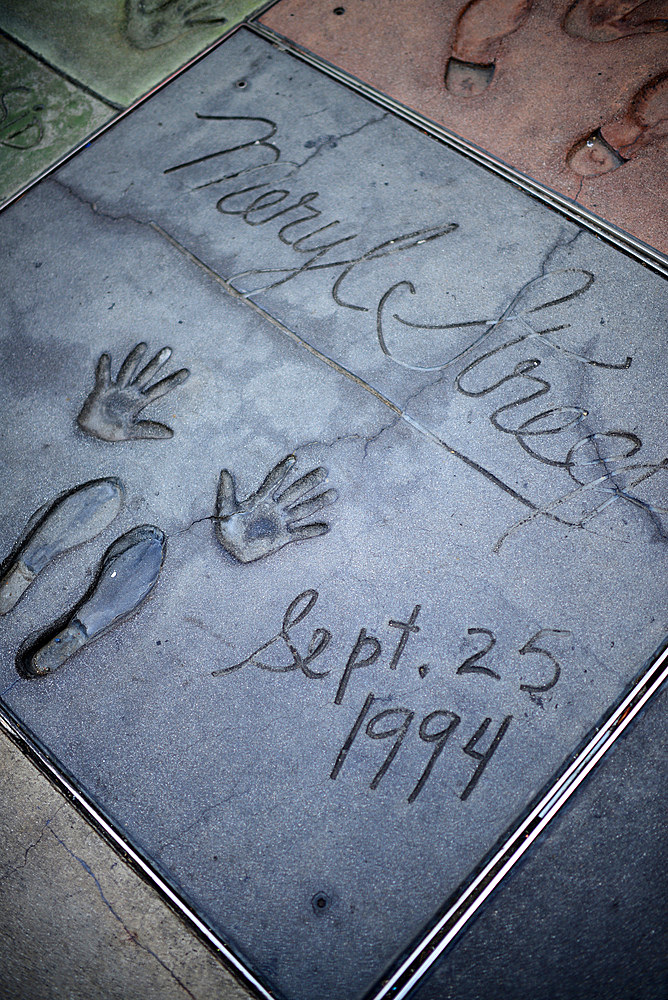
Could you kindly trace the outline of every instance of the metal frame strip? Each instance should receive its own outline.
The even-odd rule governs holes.
[[[368,1000],[404,1000],[425,976],[436,961],[453,942],[480,907],[564,806],[572,795],[642,709],[668,679],[668,640],[649,664],[632,688],[588,739],[572,761],[554,783],[546,789],[525,817],[479,872],[468,888],[455,899],[432,928],[417,942],[396,969],[368,996]]]

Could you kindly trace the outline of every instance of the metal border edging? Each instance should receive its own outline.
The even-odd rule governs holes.
[[[510,182],[554,210],[583,226],[661,275],[668,278],[668,256],[596,215],[584,207],[535,180],[448,129],[388,96],[319,56],[253,19],[246,22],[245,27],[276,46],[319,70],[360,95],[400,117],[429,135]]]

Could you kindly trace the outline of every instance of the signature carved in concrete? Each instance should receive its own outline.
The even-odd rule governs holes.
[[[123,484],[117,478],[104,478],[90,481],[62,494],[50,505],[37,511],[29,521],[23,536],[0,570],[0,614],[6,614],[12,609],[41,571],[57,556],[96,537],[115,519],[122,505],[124,493]]]
[[[225,6],[224,0],[126,0],[126,36],[134,47],[145,50],[173,41],[194,25],[225,24],[227,19],[221,14]]]
[[[45,676],[57,669],[76,652],[115,624],[127,618],[146,598],[157,582],[165,555],[166,537],[158,527],[143,525],[134,528],[120,537],[108,548],[101,561],[93,586],[69,614],[64,625],[62,621],[18,653],[16,664],[18,672],[25,678]]]
[[[215,530],[218,541],[239,562],[248,563],[270,555],[289,543],[319,536],[329,531],[329,524],[321,521],[313,522],[308,519],[337,500],[337,492],[331,488],[310,496],[327,478],[327,470],[322,467],[315,468],[285,487],[285,481],[297,462],[295,455],[289,455],[274,467],[257,491],[241,502],[237,500],[234,480],[229,471],[223,469],[220,474],[216,504]]]
[[[146,406],[165,395],[186,381],[190,373],[188,369],[181,369],[153,384],[152,380],[164,367],[172,355],[172,348],[164,347],[142,369],[140,366],[148,345],[142,342],[136,345],[127,356],[120,368],[115,383],[111,377],[111,359],[109,353],[102,354],[97,364],[94,388],[87,398],[77,418],[78,425],[87,434],[111,442],[140,439],[168,439],[173,437],[173,429],[157,421],[139,420],[138,416]]]

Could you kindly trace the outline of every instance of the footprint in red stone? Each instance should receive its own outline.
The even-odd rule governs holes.
[[[456,22],[456,29],[451,56],[448,61],[445,74],[445,85],[449,92],[458,97],[471,97],[481,93],[489,86],[495,71],[495,59],[500,41],[518,29],[525,22],[534,0],[471,0],[462,10]]]
[[[650,80],[635,94],[622,116],[614,119],[574,145],[566,158],[571,168],[582,177],[592,177],[610,172],[634,157],[638,151],[654,139],[668,134],[668,72],[664,72]]]
[[[644,34],[668,30],[668,5],[665,0],[646,0],[642,2],[635,0],[577,0],[569,8],[562,23],[563,30],[572,37],[581,38],[594,42],[606,42],[636,34]]]

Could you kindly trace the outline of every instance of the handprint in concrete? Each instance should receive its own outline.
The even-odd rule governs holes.
[[[225,0],[126,0],[126,35],[131,44],[138,49],[145,50],[173,41],[194,25],[224,25],[228,19],[222,13],[225,7]]]
[[[111,376],[111,359],[108,353],[102,354],[97,364],[94,388],[87,398],[77,418],[78,425],[85,433],[109,442],[142,439],[168,439],[173,437],[173,430],[164,424],[154,421],[138,419],[140,413],[151,403],[159,399],[186,381],[190,373],[188,369],[181,369],[153,384],[152,380],[164,367],[172,355],[172,348],[164,347],[140,370],[141,363],[147,349],[147,344],[142,342],[132,349],[124,361],[114,382]]]
[[[0,145],[23,151],[38,146],[44,137],[44,128],[41,118],[44,106],[36,101],[30,89],[22,84],[8,89],[0,94]]]
[[[225,550],[241,563],[248,563],[270,555],[289,543],[320,536],[329,531],[329,524],[323,521],[312,522],[310,518],[337,500],[336,490],[329,489],[313,494],[327,479],[327,470],[322,467],[315,468],[285,487],[285,481],[297,463],[296,455],[289,455],[275,466],[257,491],[241,502],[237,500],[234,480],[230,472],[224,469],[220,474],[215,513],[215,527],[216,537]]]

